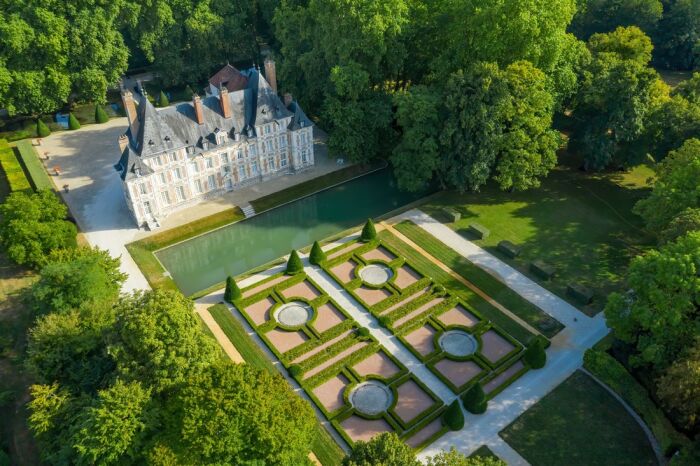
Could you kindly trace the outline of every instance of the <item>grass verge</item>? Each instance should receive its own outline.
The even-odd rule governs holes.
[[[16,149],[20,159],[35,189],[54,189],[54,186],[39,158],[37,153],[29,140],[23,140],[16,143]]]
[[[262,370],[266,370],[275,374],[280,374],[255,342],[249,336],[239,321],[232,316],[226,305],[213,305],[209,310],[216,321],[246,362]],[[335,466],[341,463],[344,453],[321,424],[317,424],[317,435],[311,449],[323,466]]]
[[[516,293],[507,286],[424,230],[410,221],[406,221],[394,226],[395,228],[461,276],[475,285],[488,295],[549,338],[551,338],[564,328],[562,324]]]
[[[656,457],[642,429],[617,400],[595,381],[582,372],[578,371],[499,433],[503,439],[531,464],[542,466],[557,466],[561,465],[576,466],[651,466],[656,465]]]

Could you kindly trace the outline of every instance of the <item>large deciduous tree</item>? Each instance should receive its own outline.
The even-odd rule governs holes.
[[[638,26],[649,35],[653,33],[663,13],[663,3],[659,0],[581,0],[579,4],[579,9],[572,22],[571,30],[579,37],[586,40],[593,34],[610,32],[620,26]]]
[[[670,0],[654,36],[654,41],[656,45],[655,56],[655,61],[665,68],[688,70],[697,69],[700,64],[700,0]]]
[[[403,442],[394,432],[390,433],[383,433],[366,442],[362,441],[356,442],[351,453],[343,460],[343,466],[367,466],[371,465],[394,466],[418,466],[421,464],[416,458],[414,450]]]
[[[693,429],[700,423],[700,338],[687,350],[685,355],[674,362],[657,381],[657,392],[663,403],[677,414],[686,428]]]

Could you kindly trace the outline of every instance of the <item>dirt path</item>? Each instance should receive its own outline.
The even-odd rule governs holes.
[[[245,361],[210,313],[208,310],[209,305],[197,303],[195,301],[195,310],[210,330],[223,350],[234,363],[245,363]]]

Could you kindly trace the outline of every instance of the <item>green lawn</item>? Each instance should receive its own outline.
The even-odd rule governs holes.
[[[578,371],[536,404],[499,434],[531,464],[541,466],[591,466],[633,466],[656,465],[656,459],[652,449],[641,428],[622,406],[603,388],[582,372]]]
[[[462,213],[462,220],[449,225],[464,236],[470,223],[477,222],[490,229],[490,237],[474,242],[534,279],[529,270],[529,263],[537,258],[555,266],[557,275],[551,282],[543,284],[557,294],[571,301],[590,316],[603,308],[606,296],[620,286],[626,267],[631,259],[653,244],[652,239],[643,231],[641,219],[631,212],[632,206],[649,192],[647,181],[654,172],[644,165],[626,173],[585,174],[572,167],[559,166],[543,182],[541,188],[523,192],[510,193],[501,191],[491,184],[478,193],[444,192],[421,209],[439,218],[445,218],[442,209],[447,206]],[[567,283],[580,283],[595,291],[594,303],[584,307],[566,296]],[[505,257],[495,247],[502,240],[508,240],[522,247],[522,254],[515,260]]]
[[[469,456],[471,458],[481,457],[486,458],[500,459],[497,455],[492,452],[486,445],[482,445]]]
[[[465,287],[462,283],[390,233],[385,230],[378,233],[378,238],[394,249],[409,262],[422,274],[431,278],[436,282],[441,284],[459,296],[472,306],[484,316],[495,323],[523,344],[527,343],[533,336],[530,332],[521,326],[469,289]]]
[[[457,273],[475,285],[492,298],[531,325],[550,339],[565,327],[562,324],[522,297],[498,280],[450,248],[432,235],[410,221],[405,221],[395,226],[395,228]]]
[[[246,362],[260,369],[269,371],[274,374],[279,374],[276,368],[259,347],[246,332],[240,322],[233,317],[226,306],[219,304],[209,308],[211,314]],[[317,423],[317,436],[311,450],[324,466],[334,466],[339,465],[345,455],[323,426]]]

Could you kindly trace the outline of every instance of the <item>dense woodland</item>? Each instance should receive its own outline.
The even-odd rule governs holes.
[[[657,68],[691,71],[700,68],[700,0],[264,0],[252,1],[210,0],[0,0],[0,105],[13,114],[41,115],[71,102],[105,102],[108,88],[130,67],[157,71],[162,85],[195,85],[224,62],[257,64],[268,46],[277,62],[281,91],[291,91],[329,134],[329,148],[358,163],[381,157],[390,160],[401,188],[418,191],[430,183],[460,191],[477,191],[489,182],[505,190],[537,189],[563,152],[580,157],[583,170],[620,170],[643,162],[655,165],[657,177],[651,194],[634,208],[658,242],[658,247],[632,261],[628,274],[628,292],[610,295],[605,313],[616,337],[615,354],[641,379],[677,427],[694,439],[700,432],[700,97],[700,73],[673,88],[661,81]],[[11,194],[0,210],[0,241],[13,261],[41,271],[28,302],[38,319],[29,337],[28,361],[39,382],[32,390],[30,425],[49,464],[304,464],[315,420],[308,405],[290,391],[282,379],[244,367],[222,363],[213,344],[200,329],[188,301],[175,293],[159,291],[120,297],[118,263],[100,251],[75,247],[75,226],[64,221],[66,210],[50,193]],[[360,445],[347,464],[370,464],[389,450],[395,459],[400,448],[384,436],[372,445]],[[680,464],[698,464],[698,441],[674,459]],[[434,464],[473,464],[456,456]]]

